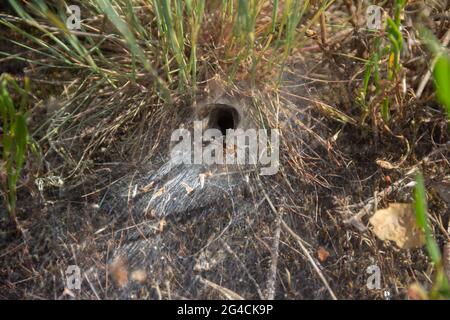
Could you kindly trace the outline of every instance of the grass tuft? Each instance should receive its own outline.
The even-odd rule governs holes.
[[[2,120],[2,125],[3,133],[1,137],[0,142],[3,147],[2,162],[0,173],[6,172],[6,177],[2,177],[1,181],[4,192],[4,196],[6,199],[7,208],[13,223],[17,224],[16,206],[17,198],[17,185],[27,157],[27,148],[30,143],[30,139],[26,121],[26,110],[28,106],[28,93],[30,90],[30,80],[26,78],[24,82],[24,88],[21,88],[15,80],[7,74],[0,75],[0,113]],[[15,104],[10,94],[10,86],[20,97],[20,101],[19,106]]]

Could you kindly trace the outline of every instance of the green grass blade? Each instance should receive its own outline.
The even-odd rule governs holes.
[[[437,95],[439,102],[443,105],[447,112],[447,116],[450,121],[450,57],[447,55],[441,55],[437,60],[434,70],[434,77],[436,88]]]
[[[418,174],[416,178],[416,184],[414,192],[415,205],[416,221],[418,226],[425,231],[426,244],[427,250],[432,260],[435,265],[440,265],[441,261],[441,254],[438,246],[434,239],[430,228],[428,223],[427,214],[426,192],[425,190],[424,179],[422,174]]]

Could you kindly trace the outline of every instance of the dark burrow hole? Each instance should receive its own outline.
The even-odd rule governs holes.
[[[222,104],[216,104],[211,106],[212,107],[211,112],[209,118],[209,128],[213,128],[217,129],[221,131],[222,135],[226,135],[226,129],[236,129],[239,123],[239,115],[237,111],[234,107],[228,105]]]

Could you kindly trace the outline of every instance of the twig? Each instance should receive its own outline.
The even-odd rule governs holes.
[[[366,215],[374,211],[374,209],[381,200],[385,198],[391,194],[395,191],[400,191],[408,187],[410,187],[408,183],[404,183],[409,180],[410,180],[410,176],[416,172],[415,170],[409,172],[405,177],[397,181],[379,193],[375,193],[374,197],[370,198],[369,199],[356,214],[352,215],[349,219],[344,220],[344,224],[348,224],[352,225],[361,232],[365,232],[367,229],[363,223],[361,219]],[[345,209],[349,209],[348,205]]]
[[[443,261],[444,269],[448,280],[449,278],[450,280],[450,241],[446,241],[448,242],[444,245],[443,252]],[[450,237],[450,221],[448,222],[447,235],[449,235]]]
[[[303,244],[301,239],[282,219],[281,224],[282,228],[290,234],[297,242],[301,249],[308,259],[312,265],[314,269],[322,281],[324,285],[327,289],[329,293],[333,300],[337,300],[337,298],[327,281],[322,272],[315,261],[312,257],[309,252]]]
[[[98,299],[96,300],[101,300],[94,287],[90,281],[86,273],[84,273],[84,276],[88,283],[95,296]]]
[[[405,174],[403,178],[397,181],[388,187],[384,189],[380,192],[377,192],[374,197],[370,198],[365,202],[360,203],[356,205],[351,205],[345,206],[344,210],[348,210],[355,207],[360,209],[359,211],[348,219],[344,220],[344,224],[351,224],[361,232],[363,232],[367,229],[362,222],[361,218],[368,214],[373,213],[377,203],[391,194],[395,191],[398,192],[411,187],[410,183],[411,181],[411,176],[415,175],[420,166],[429,161],[431,157],[438,153],[446,150],[450,147],[450,143],[443,144],[443,146],[432,151],[426,156],[418,163],[410,168]],[[336,210],[341,211],[340,208]]]
[[[273,300],[275,295],[275,286],[277,270],[279,251],[280,234],[281,228],[281,214],[277,211],[276,218],[276,226],[273,244],[271,252],[271,265],[269,270],[269,274],[267,284],[267,300]]]
[[[337,300],[337,298],[324,276],[317,264],[312,257],[309,252],[303,244],[303,240],[285,223],[283,219],[280,219],[281,223],[281,227],[286,231],[296,240],[300,247],[303,252],[308,259],[311,264],[326,288],[330,294],[333,300]],[[275,215],[279,215],[274,205],[263,188],[262,189],[265,197],[270,207],[275,214]]]
[[[450,242],[448,242],[444,245],[443,250],[443,263],[445,272],[448,279],[450,279]]]
[[[201,277],[202,276],[197,276],[197,278],[201,283],[214,289],[224,296],[226,299],[231,300],[243,300],[245,299],[233,291]]]
[[[262,301],[264,299],[264,295],[262,293],[259,285],[255,279],[251,274],[248,269],[245,265],[237,255],[225,241],[221,239],[221,243],[227,252],[233,256],[236,261],[240,264],[241,268],[245,271],[247,275],[250,280],[254,285],[257,291],[259,297]]]
[[[326,19],[325,12],[322,12],[320,18],[321,37],[322,45],[324,45],[324,47],[327,43],[327,36],[326,23]]]
[[[344,0],[344,2],[351,16],[351,22],[353,26],[353,27],[357,28],[358,26],[358,19],[356,16],[355,10],[352,5],[352,1],[350,0]]]

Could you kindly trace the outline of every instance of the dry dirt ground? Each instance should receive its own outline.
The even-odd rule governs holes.
[[[167,299],[224,299],[229,298],[260,299],[383,299],[388,291],[390,299],[407,299],[409,286],[416,282],[430,288],[433,271],[425,248],[402,250],[389,241],[380,241],[372,232],[368,219],[376,210],[395,202],[411,202],[415,170],[420,169],[426,178],[429,211],[435,236],[441,248],[448,240],[449,206],[444,194],[449,187],[444,178],[450,175],[450,141],[445,114],[435,101],[431,83],[419,100],[414,97],[414,92],[426,71],[429,58],[422,48],[413,46],[404,61],[407,90],[393,113],[393,127],[385,128],[375,121],[365,125],[359,124],[360,110],[355,101],[361,83],[363,64],[347,56],[365,54],[367,42],[363,34],[351,29],[329,34],[330,42],[324,47],[317,35],[311,35],[306,46],[294,51],[285,69],[281,87],[276,89],[261,82],[251,90],[244,79],[233,85],[225,84],[219,72],[213,75],[205,73],[196,98],[174,94],[173,105],[154,104],[152,91],[128,82],[116,90],[105,84],[93,86],[96,80],[83,72],[54,74],[44,69],[0,64],[1,72],[7,71],[19,77],[24,73],[30,76],[37,96],[46,96],[33,106],[29,125],[36,141],[41,141],[41,159],[30,153],[19,189],[18,215],[24,234],[13,233],[8,223],[6,209],[1,206],[0,243],[0,299],[112,299],[116,298]],[[199,190],[187,191],[187,197],[211,198],[208,204],[165,216],[143,210],[134,199],[135,193],[153,195],[160,190],[149,179],[169,158],[171,132],[196,114],[195,101],[200,102],[212,94],[205,89],[212,84],[220,89],[220,95],[230,95],[246,100],[244,111],[257,127],[276,127],[280,129],[280,170],[275,176],[259,176],[253,172],[238,172],[233,178],[238,186],[218,195]],[[66,268],[78,264],[82,273],[81,290],[67,290]],[[381,287],[369,290],[367,268],[374,265],[381,269]]]

